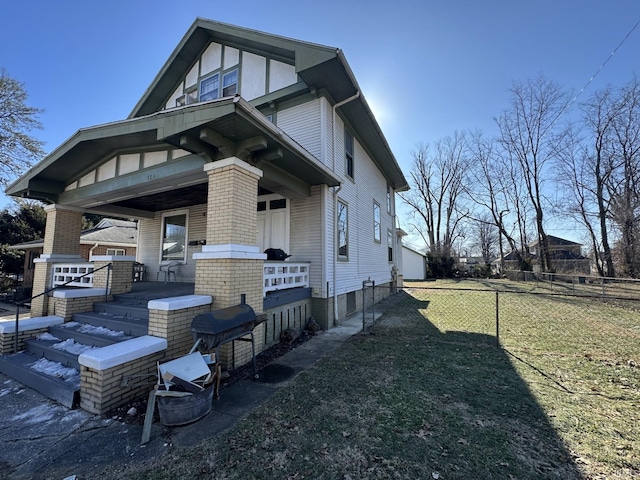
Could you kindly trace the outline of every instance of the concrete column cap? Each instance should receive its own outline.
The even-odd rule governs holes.
[[[263,177],[263,172],[259,169],[240,159],[236,157],[229,157],[224,159],[205,164],[203,168],[205,172],[210,173],[223,168],[231,166],[235,166],[241,169],[245,170],[259,178]]]

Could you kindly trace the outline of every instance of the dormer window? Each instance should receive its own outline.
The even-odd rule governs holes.
[[[200,101],[206,101],[210,100],[217,99],[219,95],[219,74],[215,74],[204,79],[200,81]]]

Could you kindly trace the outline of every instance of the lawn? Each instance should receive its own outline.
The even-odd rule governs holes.
[[[439,282],[411,287],[386,301],[385,313],[367,333],[355,336],[334,354],[307,370],[229,432],[189,449],[176,450],[153,463],[115,474],[113,478],[162,479],[212,477],[219,479],[278,479],[325,478],[348,479],[530,479],[627,478],[640,475],[640,367],[640,322],[636,312],[590,300],[554,296],[499,293],[501,349],[495,346],[495,292],[473,290],[487,287],[472,281],[449,284]],[[464,288],[468,290],[427,289],[423,286]]]

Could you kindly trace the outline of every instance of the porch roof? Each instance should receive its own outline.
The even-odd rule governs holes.
[[[6,194],[44,200],[50,202],[108,213],[137,217],[145,217],[168,206],[177,207],[176,201],[182,202],[182,206],[201,202],[206,192],[207,176],[202,167],[205,163],[232,156],[243,158],[265,172],[261,183],[264,187],[290,197],[308,195],[310,186],[320,184],[339,185],[340,179],[319,161],[241,97],[228,97],[221,99],[166,110],[152,114],[80,130],[33,168],[6,189]],[[167,162],[83,187],[65,191],[65,187],[93,170],[118,152],[170,147],[177,147],[192,154]],[[182,189],[182,194],[168,196],[166,192]]]

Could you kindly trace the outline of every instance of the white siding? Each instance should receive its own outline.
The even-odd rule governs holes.
[[[321,221],[323,217],[322,206],[322,189],[327,187],[317,186],[312,188],[312,196],[304,198],[290,200],[290,217],[291,221],[290,236],[290,249],[288,253],[292,255],[290,262],[305,261],[311,262],[310,269],[310,285],[314,290],[314,294],[322,292],[323,284],[322,267],[322,228]]]
[[[402,248],[402,269],[400,273],[402,273],[404,280],[408,280],[412,279],[417,280],[421,280],[425,279],[425,257],[422,255],[404,246]]]
[[[277,125],[298,143],[317,158],[321,158],[321,108],[319,99],[314,100],[291,108],[277,111]]]
[[[139,236],[137,254],[137,261],[145,264],[148,280],[155,281],[159,263],[162,221],[162,212],[156,212],[154,219],[142,219],[139,223]],[[206,205],[199,205],[188,208],[188,241],[206,240]],[[177,280],[181,282],[195,282],[195,260],[193,260],[193,254],[201,251],[201,245],[188,246],[186,263],[177,267]]]
[[[354,137],[354,182],[345,176],[344,159],[344,124],[338,115],[336,119],[335,142],[336,151],[335,160],[335,172],[343,179],[342,188],[337,197],[348,204],[348,233],[349,255],[348,261],[337,261],[337,295],[363,288],[361,283],[369,278],[378,284],[390,282],[392,264],[388,260],[387,229],[393,229],[393,219],[386,209],[386,201],[387,181]],[[382,238],[380,243],[374,242],[373,215],[374,199],[381,207],[381,228]],[[334,255],[336,247],[335,234],[332,234],[330,246]],[[336,222],[332,211],[331,222]]]

